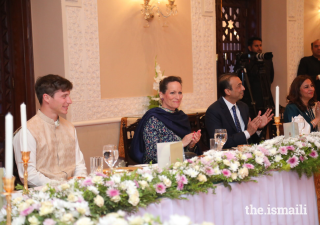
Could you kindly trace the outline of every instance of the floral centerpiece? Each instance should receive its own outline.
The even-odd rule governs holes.
[[[207,151],[203,157],[195,157],[182,162],[178,162],[166,168],[161,169],[154,165],[136,170],[132,172],[117,173],[111,176],[100,173],[81,179],[73,179],[64,184],[54,187],[47,185],[40,191],[33,190],[30,194],[13,199],[12,217],[15,224],[22,224],[26,221],[34,225],[42,223],[46,225],[61,224],[97,224],[95,223],[106,224],[101,222],[101,216],[121,210],[134,213],[140,207],[145,207],[150,204],[159,202],[161,198],[185,199],[181,196],[191,195],[201,192],[206,193],[210,192],[214,193],[216,183],[222,183],[231,188],[229,182],[236,182],[253,181],[253,178],[268,173],[272,170],[292,170],[298,172],[299,176],[305,175],[309,177],[320,169],[320,132],[315,132],[308,135],[288,138],[280,136],[256,145],[245,147],[243,151]],[[0,211],[0,221],[6,220],[6,212],[4,208]]]
[[[160,105],[159,89],[159,85],[160,81],[166,77],[166,76],[163,75],[165,71],[161,72],[160,66],[157,62],[155,57],[155,74],[153,86],[153,90],[157,91],[157,94],[153,96],[148,96],[149,100],[149,104],[148,109],[155,108],[155,107],[159,107]]]

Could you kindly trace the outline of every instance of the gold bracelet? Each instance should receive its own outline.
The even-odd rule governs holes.
[[[317,125],[315,123],[312,119],[311,123],[313,126],[314,127]]]

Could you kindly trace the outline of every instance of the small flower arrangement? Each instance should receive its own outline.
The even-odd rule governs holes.
[[[164,72],[165,71],[161,72],[160,66],[157,62],[155,57],[155,76],[154,78],[155,82],[153,84],[153,90],[157,91],[157,94],[153,96],[148,96],[149,100],[149,104],[148,109],[155,108],[155,107],[159,107],[160,105],[159,89],[159,85],[160,81],[166,77],[167,76],[163,76]]]

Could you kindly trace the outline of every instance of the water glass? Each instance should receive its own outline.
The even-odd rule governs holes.
[[[103,173],[103,158],[98,156],[94,156],[96,157],[90,157],[90,168],[91,174],[93,174],[97,172]]]
[[[119,153],[116,145],[105,145],[103,148],[103,157],[108,166],[109,166],[111,174],[112,174],[112,171],[113,167],[117,161],[119,157]]]
[[[217,150],[217,143],[215,142],[215,138],[210,138],[210,150]]]
[[[215,133],[214,138],[217,146],[217,150],[220,151],[221,151],[223,147],[227,140],[227,133],[226,129],[215,129]]]

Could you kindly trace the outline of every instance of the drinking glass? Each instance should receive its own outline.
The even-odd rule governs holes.
[[[220,151],[221,151],[223,147],[227,140],[227,133],[226,129],[215,129],[215,133],[214,138],[217,146],[217,150]]]
[[[94,157],[90,157],[90,164],[91,174],[93,174],[97,172],[103,173],[103,161],[102,157],[96,156]]]
[[[210,150],[217,150],[217,144],[214,138],[211,138],[210,141]]]
[[[113,167],[118,159],[119,155],[118,150],[116,145],[105,145],[103,148],[103,157],[105,161],[106,162],[110,169],[110,173],[112,174],[112,171]]]

